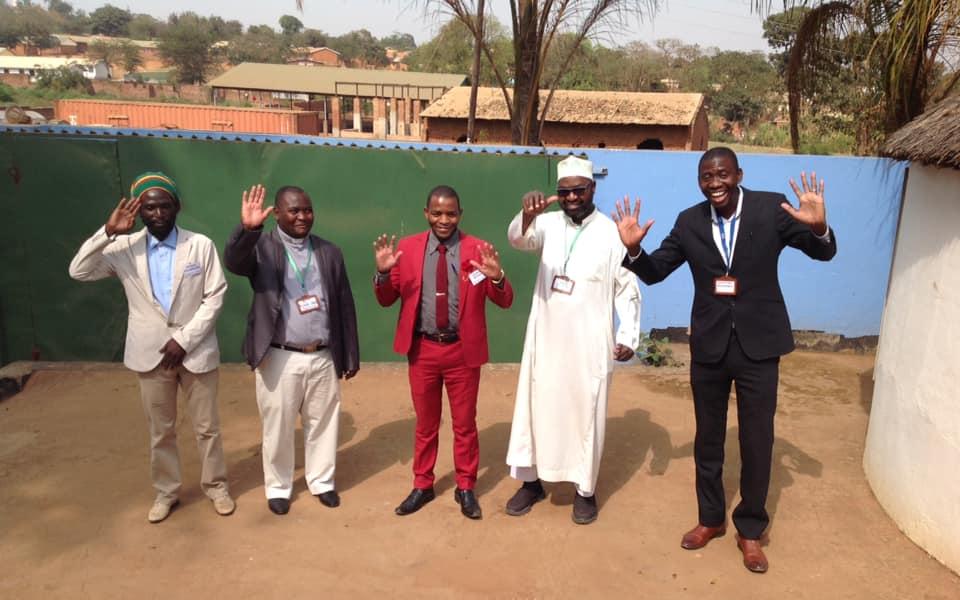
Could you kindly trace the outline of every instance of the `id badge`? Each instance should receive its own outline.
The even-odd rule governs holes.
[[[728,275],[714,278],[714,295],[719,296],[736,296],[738,292],[738,283],[737,279]]]
[[[475,271],[470,272],[468,277],[471,284],[475,286],[482,282],[486,277],[482,272],[478,270],[473,270]]]
[[[551,290],[562,294],[571,295],[574,288],[575,282],[569,278],[563,275],[555,275],[552,283]]]
[[[297,307],[300,314],[306,314],[320,309],[320,299],[315,295],[310,295],[308,294],[296,300]]]

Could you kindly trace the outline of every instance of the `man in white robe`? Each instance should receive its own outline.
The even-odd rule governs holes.
[[[640,292],[635,276],[621,266],[625,249],[617,241],[615,222],[598,211],[592,202],[595,189],[591,162],[571,156],[558,163],[557,195],[546,198],[539,190],[524,194],[522,211],[513,219],[508,230],[509,241],[514,248],[540,254],[540,263],[525,339],[507,460],[513,477],[525,482],[505,507],[508,514],[518,516],[527,513],[537,501],[546,498],[541,479],[550,482],[569,481],[577,486],[572,518],[578,524],[592,523],[598,517],[595,490],[604,441],[608,389],[615,361],[629,361],[639,343]],[[547,206],[558,201],[562,210],[543,214]],[[615,331],[615,311],[621,322]]]

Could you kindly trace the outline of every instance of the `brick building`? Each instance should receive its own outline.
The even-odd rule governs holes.
[[[342,66],[342,60],[341,53],[328,47],[304,47],[293,49],[291,58],[286,61],[289,64],[303,66],[315,66],[319,65],[332,66]]]
[[[709,131],[703,94],[694,93],[649,93],[557,90],[550,104],[541,139],[546,146],[684,150],[706,150]],[[456,86],[421,113],[421,140],[429,142],[448,143],[465,141],[470,88]],[[511,140],[510,122],[504,97],[499,88],[480,88],[478,92],[476,134],[476,142],[486,144],[509,144]],[[542,110],[547,98],[547,91],[541,91],[540,106]]]
[[[321,120],[320,133],[327,135],[384,139],[420,139],[420,112],[430,102],[440,97],[448,90],[465,82],[466,76],[461,74],[421,73],[336,67],[242,63],[209,82],[215,103],[221,101],[247,103],[255,106],[300,109],[319,112]]]

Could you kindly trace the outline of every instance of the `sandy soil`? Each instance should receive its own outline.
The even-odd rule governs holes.
[[[147,440],[135,375],[115,367],[85,369],[73,367],[36,372],[22,393],[0,404],[0,598],[247,598],[356,597],[567,598],[582,597],[886,599],[955,599],[960,597],[960,580],[904,537],[876,503],[862,474],[861,460],[871,393],[872,357],[843,354],[794,353],[783,362],[770,508],[769,573],[759,576],[745,571],[731,534],[696,552],[681,550],[678,540],[696,519],[692,449],[694,426],[686,369],[623,368],[616,373],[610,404],[607,444],[599,486],[600,519],[591,526],[575,526],[570,519],[573,490],[569,484],[548,485],[549,498],[524,517],[507,517],[502,507],[516,487],[503,463],[515,390],[516,366],[490,366],[484,371],[480,400],[481,470],[477,488],[486,517],[478,523],[464,519],[454,502],[449,421],[443,424],[436,500],[414,516],[396,517],[392,510],[411,488],[410,462],[414,422],[403,365],[365,365],[356,379],[345,384],[337,481],[344,503],[336,511],[322,507],[298,481],[290,514],[280,518],[268,512],[263,494],[257,415],[252,374],[242,366],[223,367],[221,378],[221,413],[231,486],[239,506],[234,516],[219,518],[199,489],[197,459],[188,421],[179,426],[185,485],[181,506],[166,522],[151,526],[145,517],[153,496],[147,469]],[[731,410],[726,475],[728,499],[735,499],[738,465],[736,417]]]

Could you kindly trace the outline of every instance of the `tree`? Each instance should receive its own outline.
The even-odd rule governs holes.
[[[129,40],[124,40],[118,44],[119,52],[119,61],[124,70],[128,73],[133,73],[143,65],[143,59],[139,47]]]
[[[392,34],[380,39],[380,42],[383,46],[403,51],[413,51],[417,46],[414,36],[408,33],[393,32]]]
[[[138,14],[133,16],[127,26],[127,34],[131,39],[142,40],[152,40],[160,37],[165,28],[165,24],[152,16],[145,14]]]
[[[28,5],[22,5],[13,9],[8,25],[10,29],[0,35],[9,39],[14,46],[20,40],[28,48],[48,48],[54,45],[55,41],[51,35],[56,25],[56,20],[52,15],[38,6]]]
[[[875,85],[877,92],[874,107],[864,106],[854,118],[861,119],[876,113],[880,128],[885,133],[892,132],[923,112],[924,108],[952,92],[960,81],[960,69],[955,69],[944,83],[940,75],[960,42],[960,7],[956,0],[837,0],[825,2],[808,2],[800,0],[784,0],[784,8],[811,5],[799,26],[791,48],[786,72],[791,124],[791,142],[795,152],[799,147],[799,121],[804,90],[815,80],[827,54],[832,51],[830,40],[839,37],[849,41],[848,49],[867,48],[865,60],[855,62],[863,85],[868,91]],[[863,136],[858,142],[862,150],[873,150],[881,139]],[[770,0],[753,0],[753,7],[760,11],[769,10]]]
[[[90,13],[90,17],[93,33],[114,37],[126,36],[128,32],[127,28],[133,17],[129,11],[107,4]]]
[[[417,47],[405,60],[412,71],[454,73],[470,73],[473,48],[472,34],[459,20],[451,19],[444,24],[433,38]],[[492,15],[488,15],[485,24],[485,45],[493,49],[493,54],[497,62],[497,68],[503,73],[509,73],[512,68],[510,63],[511,45],[503,27]],[[497,85],[497,81],[492,69],[487,62],[482,62],[478,83],[483,86]]]
[[[746,52],[726,51],[717,54],[708,59],[710,83],[699,90],[705,93],[709,99],[712,112],[721,116],[728,121],[741,123],[745,128],[750,126],[764,114],[776,108],[777,98],[776,94],[780,81],[775,69],[761,52]]]
[[[512,99],[507,89],[505,74],[494,69],[510,114],[512,143],[522,145],[537,144],[559,79],[570,63],[582,43],[590,37],[600,37],[624,26],[628,16],[653,15],[660,3],[654,0],[510,0],[514,71]],[[452,15],[462,22],[470,31],[474,40],[484,40],[483,34],[478,25],[476,0],[425,0],[425,4]],[[559,34],[565,32],[573,33],[573,42],[559,61],[560,68],[552,79],[545,81],[543,70],[550,52]],[[541,88],[550,89],[542,111],[539,106],[539,92]],[[483,52],[489,64],[496,65],[489,48],[484,47]]]
[[[323,31],[307,28],[294,37],[294,44],[298,46],[313,47],[321,47],[328,46],[328,42],[329,36]]]
[[[206,21],[194,13],[187,13],[172,15],[167,28],[161,38],[158,49],[165,62],[176,69],[177,80],[182,83],[203,83],[217,61],[218,57],[211,46],[215,40]]]
[[[275,32],[272,28],[266,26],[250,27],[247,33],[230,41],[227,51],[227,60],[232,64],[239,64],[243,62],[275,63],[280,64],[284,63],[290,54],[290,46],[288,38]]]
[[[366,29],[359,29],[329,40],[333,48],[340,52],[345,63],[353,63],[359,66],[385,66],[387,62],[384,46]]]
[[[121,54],[119,45],[113,42],[102,39],[97,39],[89,44],[86,55],[95,60],[102,60],[109,65],[119,62]]]
[[[230,40],[243,35],[243,24],[237,20],[231,20],[227,21],[218,16],[214,16],[207,19],[207,25],[212,36],[217,40]]]
[[[302,22],[294,16],[288,15],[284,15],[280,17],[279,22],[283,35],[290,36],[298,33],[303,30],[304,26]]]

